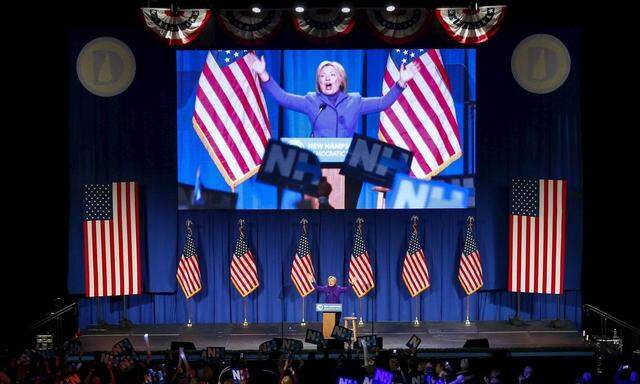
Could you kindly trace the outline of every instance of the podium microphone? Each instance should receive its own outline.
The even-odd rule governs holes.
[[[319,106],[319,108],[315,116],[312,126],[310,137],[314,137],[314,131],[317,120],[322,111],[327,107],[327,104],[323,102]]]

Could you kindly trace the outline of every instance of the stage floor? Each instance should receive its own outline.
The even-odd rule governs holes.
[[[429,351],[461,349],[467,339],[487,338],[491,349],[503,349],[527,351],[584,351],[588,349],[579,331],[571,324],[562,329],[552,328],[548,321],[529,321],[523,326],[514,326],[504,321],[485,321],[466,326],[462,323],[450,322],[422,322],[421,327],[413,327],[411,323],[399,322],[386,322],[368,323],[358,329],[358,335],[374,334],[383,337],[383,349],[403,349],[413,333],[423,339],[419,349]],[[169,349],[172,341],[184,341],[193,342],[198,350],[208,347],[225,347],[227,351],[257,351],[261,343],[276,337],[283,337],[304,340],[306,329],[311,328],[321,331],[321,323],[309,323],[306,328],[297,324],[250,324],[246,329],[240,324],[195,324],[191,327],[178,324],[156,325],[135,325],[129,328],[115,326],[109,327],[90,327],[82,331],[81,339],[84,352],[108,351],[118,341],[126,337],[130,339],[137,351],[145,350],[143,335],[148,332],[151,350],[156,351]],[[304,350],[316,350],[316,345],[304,343]]]

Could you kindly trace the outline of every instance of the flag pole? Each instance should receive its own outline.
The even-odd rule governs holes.
[[[358,298],[359,308],[359,312],[360,316],[359,317],[358,326],[364,326],[365,322],[364,324],[362,313],[362,298],[360,297]]]
[[[191,299],[186,299],[188,318],[187,327],[192,327],[192,318],[191,303]]]
[[[414,306],[415,312],[415,318],[412,323],[414,327],[419,327],[420,325],[420,321],[419,317],[420,307],[419,295],[417,295],[412,298],[415,304]]]
[[[247,302],[246,297],[243,297],[243,316],[244,320],[243,321],[242,326],[246,328],[249,324],[247,320]]]
[[[305,320],[305,296],[303,296],[302,299],[302,318],[300,324],[301,327],[306,327],[307,324]]]
[[[465,326],[471,326],[470,315],[470,295],[467,295],[466,300],[466,316],[465,323],[464,321]]]
[[[509,319],[509,323],[515,326],[523,326],[525,325],[523,321],[519,318],[520,310],[520,292],[516,292],[516,311],[515,316]]]
[[[104,313],[104,308],[102,304],[102,301],[100,296],[96,297],[97,301],[96,308],[97,326],[98,325],[100,329],[106,329],[106,323]]]
[[[557,309],[556,315],[556,319],[552,321],[550,325],[551,325],[552,328],[564,328],[567,326],[567,322],[564,320],[562,320],[560,315],[561,311],[561,295],[563,294],[558,294],[557,297],[556,307]]]

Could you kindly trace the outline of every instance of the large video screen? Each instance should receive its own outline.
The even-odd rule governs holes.
[[[463,206],[473,206],[473,176],[475,172],[475,155],[476,51],[472,49],[415,49],[317,50],[228,50],[212,51],[178,50],[176,54],[177,82],[177,112],[179,208],[184,209],[209,208],[232,209],[362,209],[391,208],[384,202],[390,191],[364,181],[341,175],[340,171],[354,134],[364,135],[411,151],[413,158],[407,178],[436,181],[468,190]],[[256,180],[265,149],[270,138],[314,152],[322,164],[322,179],[318,196],[307,195]]]

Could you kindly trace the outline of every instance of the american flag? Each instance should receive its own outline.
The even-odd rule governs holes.
[[[415,297],[430,286],[430,281],[426,259],[426,258],[420,244],[417,228],[414,224],[410,237],[407,251],[403,262],[402,277],[412,298]]]
[[[202,288],[201,276],[198,257],[194,240],[192,226],[191,228],[192,223],[189,219],[187,222],[187,229],[186,238],[183,251],[178,265],[176,277],[186,297],[190,298],[200,291]]]
[[[194,128],[228,185],[234,188],[257,172],[261,164],[266,144],[270,137],[270,127],[263,93],[256,75],[251,69],[251,63],[257,58],[246,50],[221,50],[209,52],[198,83],[193,121]]]
[[[315,273],[311,257],[311,252],[309,244],[308,236],[305,225],[303,227],[292,265],[291,278],[296,288],[302,297],[304,297],[315,290],[313,285]]]
[[[359,223],[355,233],[354,243],[349,265],[349,281],[352,286],[357,297],[362,297],[375,287],[374,277],[370,260],[363,238],[361,224]]]
[[[514,292],[561,294],[564,289],[566,208],[567,180],[541,180],[512,180],[511,189],[509,231],[509,291]]]
[[[142,285],[138,185],[134,182],[115,182],[110,184],[84,185],[84,214],[83,231],[85,267],[85,292],[87,297],[93,297],[142,294]]]
[[[414,61],[420,64],[420,71],[407,83],[407,87],[392,106],[380,114],[379,137],[382,141],[410,150],[414,156],[411,166],[411,173],[418,178],[425,178],[433,176],[445,169],[449,164],[461,156],[462,152],[455,109],[448,77],[439,50],[433,49],[393,49],[389,55],[383,81],[382,93],[386,94],[399,79],[399,69],[403,64],[407,65]]]
[[[468,295],[472,294],[483,286],[483,275],[480,255],[476,243],[473,232],[473,218],[469,217],[468,221],[460,263],[458,273],[458,278],[463,288]]]
[[[230,265],[230,272],[231,280],[241,296],[245,297],[253,291],[259,286],[259,282],[256,263],[246,241],[246,236],[243,227],[241,227],[239,233],[236,244],[235,252],[233,253]]]

